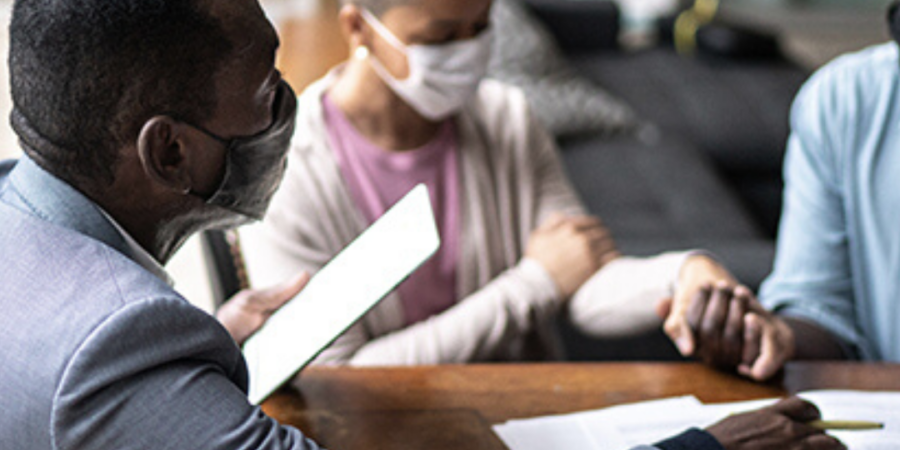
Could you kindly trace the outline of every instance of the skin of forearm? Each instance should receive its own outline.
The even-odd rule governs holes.
[[[793,317],[781,317],[786,322],[793,332],[795,341],[795,350],[794,359],[803,360],[832,360],[851,359],[853,355],[847,354],[839,339],[829,332],[820,326],[813,323],[813,322]]]

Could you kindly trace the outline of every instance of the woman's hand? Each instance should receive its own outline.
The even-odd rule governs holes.
[[[603,266],[620,255],[609,232],[599,219],[591,216],[565,216],[555,213],[530,235],[524,256],[535,260],[544,267],[556,284],[563,299],[567,299]]]

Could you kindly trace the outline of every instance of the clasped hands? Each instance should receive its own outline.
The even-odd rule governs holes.
[[[747,287],[738,284],[728,272],[712,259],[703,255],[694,255],[684,264],[673,299],[662,301],[658,312],[665,320],[664,329],[682,355],[695,357],[709,365],[725,370],[733,370],[744,376],[760,381],[770,378],[795,354],[795,341],[792,329],[782,319],[765,309]]]
[[[795,352],[795,341],[792,330],[785,322],[762,307],[749,289],[739,285],[732,275],[714,259],[704,254],[695,254],[688,257],[681,270],[673,297],[660,303],[657,313],[665,320],[664,329],[683,355],[697,358],[712,366],[737,372],[754,380],[765,380],[774,375]],[[554,213],[530,235],[525,255],[539,262],[555,281],[563,299],[568,298],[599,269],[620,256],[608,231],[598,218],[587,216],[566,216]]]
[[[704,254],[695,254],[688,257],[682,267],[673,297],[660,302],[657,313],[665,320],[664,329],[683,355],[697,358],[712,366],[737,372],[756,380],[764,380],[773,376],[794,353],[794,338],[791,328],[783,321],[762,307],[749,289],[739,285],[732,275],[714,259]],[[589,216],[568,216],[553,213],[542,225],[531,233],[524,256],[538,261],[555,281],[563,299],[568,298],[600,268],[621,256],[608,230],[598,218]]]

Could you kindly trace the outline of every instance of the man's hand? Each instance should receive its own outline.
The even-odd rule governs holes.
[[[564,299],[569,297],[600,268],[620,255],[616,250],[615,245],[608,231],[598,218],[586,216],[578,216],[568,217],[555,213],[530,235],[524,256],[535,260],[543,266],[554,280]]]
[[[239,292],[220,307],[216,313],[216,317],[229,332],[239,346],[254,333],[261,328],[271,315],[289,300],[298,294],[310,279],[310,275],[304,272],[288,282],[264,290],[244,290]]]
[[[796,397],[791,397],[769,407],[756,411],[729,417],[709,427],[707,431],[720,442],[726,450],[761,450],[768,449],[791,450],[842,450],[846,448],[841,442],[806,423],[820,418],[820,413],[814,405]]]
[[[663,300],[658,307],[659,316],[665,319],[664,330],[679,350],[683,356],[693,356],[696,345],[693,332],[687,321],[687,312],[694,295],[703,287],[715,283],[723,282],[729,286],[734,286],[738,283],[731,274],[716,261],[706,255],[695,255],[688,258],[681,269],[673,298]]]
[[[795,354],[795,340],[792,328],[784,321],[764,308],[756,299],[748,288],[741,286],[732,288],[725,283],[719,283],[714,286],[708,285],[696,292],[687,312],[687,323],[694,332],[696,343],[694,355],[710,365],[729,370],[737,370],[740,374],[758,380],[769,379]]]

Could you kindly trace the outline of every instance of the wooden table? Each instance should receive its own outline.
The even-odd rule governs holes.
[[[778,379],[766,384],[759,384],[693,363],[592,363],[588,364],[513,364],[356,369],[342,368],[313,368],[305,370],[296,387],[280,391],[264,404],[263,409],[280,422],[297,426],[331,449],[504,449],[503,445],[490,430],[489,425],[513,419],[594,409],[625,403],[689,394],[705,402],[735,401],[780,396],[810,389],[845,388],[868,390],[900,390],[900,365],[840,363],[791,363]]]

